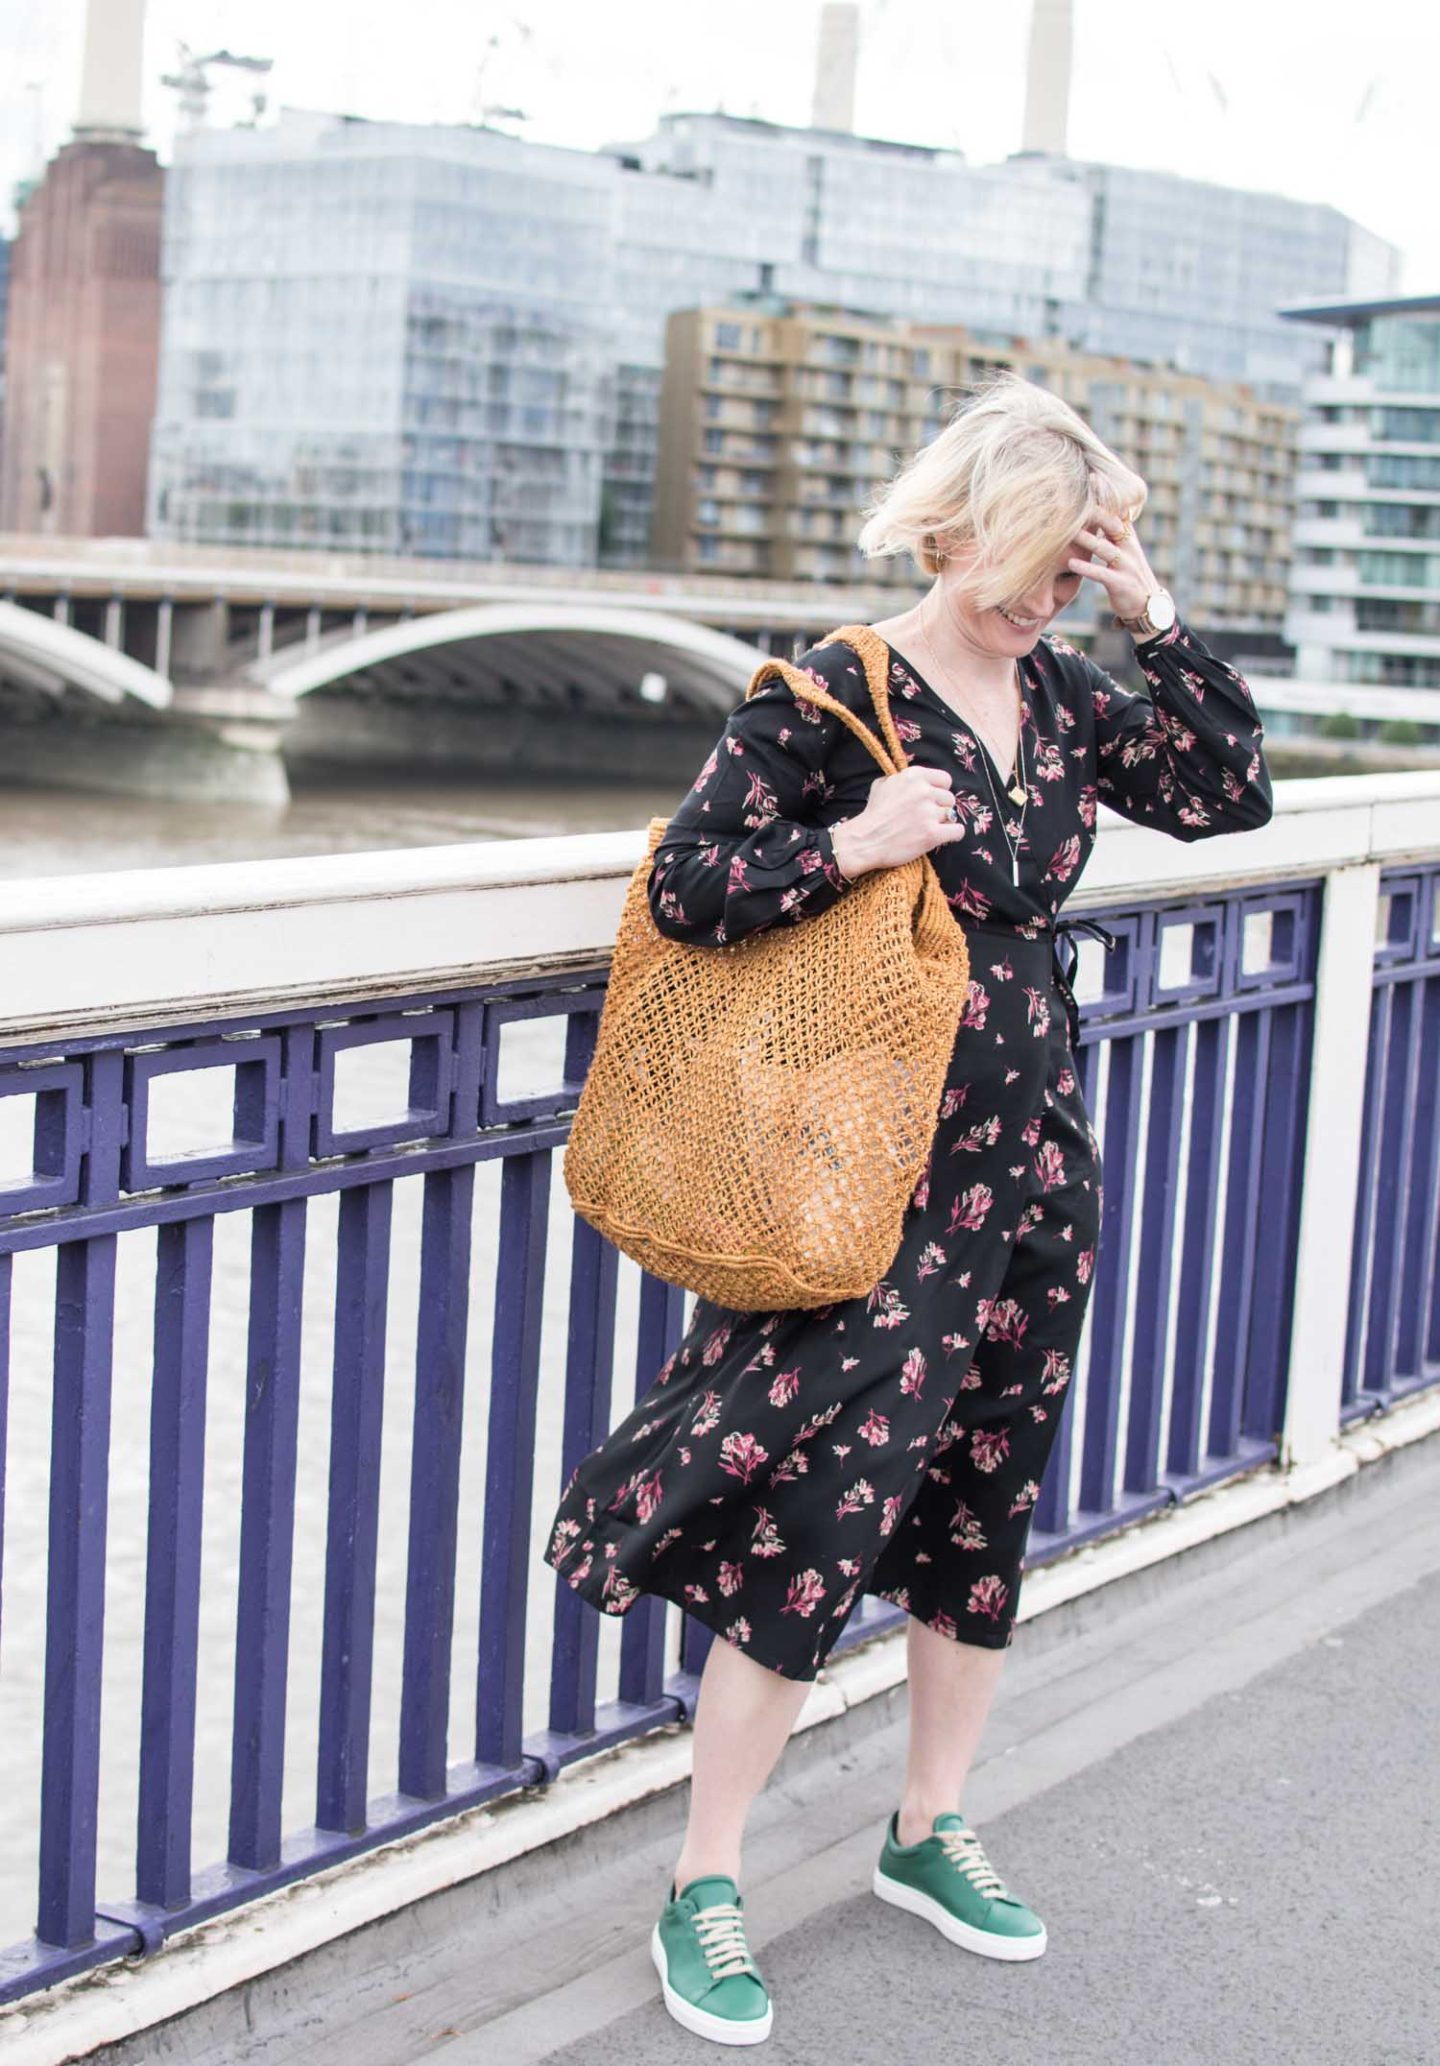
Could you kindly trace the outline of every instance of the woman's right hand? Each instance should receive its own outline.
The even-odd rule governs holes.
[[[940,769],[913,763],[901,771],[874,779],[865,808],[860,813],[829,828],[837,866],[849,880],[874,869],[901,864],[935,848],[965,838],[968,828],[951,817],[953,793],[950,777]]]

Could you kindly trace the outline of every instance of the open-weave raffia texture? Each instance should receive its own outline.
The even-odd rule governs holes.
[[[624,903],[597,1040],[563,1163],[575,1211],[653,1273],[736,1311],[811,1307],[867,1293],[884,1275],[900,1244],[903,1216],[926,1163],[969,981],[968,947],[928,857],[869,872],[824,912],[725,946],[700,946],[670,940],[655,927],[647,896],[649,872],[669,821],[655,818]],[[888,753],[854,715],[808,676],[784,661],[768,660],[751,677],[747,698],[778,674],[804,699],[836,713],[865,742],[885,773],[907,765],[888,710],[886,647],[868,626],[848,626],[821,643],[844,638],[860,653]]]

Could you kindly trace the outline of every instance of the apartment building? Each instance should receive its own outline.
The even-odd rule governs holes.
[[[1063,396],[1146,480],[1151,493],[1144,520],[1147,552],[1199,622],[1257,633],[1277,634],[1285,616],[1298,408],[1258,397],[1247,386],[1072,350],[1052,339],[1007,338],[951,326],[906,324],[840,309],[741,296],[730,303],[676,312],[667,323],[651,558],[659,567],[791,580],[842,581],[863,578],[912,589],[920,579],[908,558],[867,563],[853,546],[865,503],[905,456],[940,431],[966,387],[994,367],[1009,366]],[[1070,621],[1078,632],[1097,621],[1098,593],[1078,601]]]

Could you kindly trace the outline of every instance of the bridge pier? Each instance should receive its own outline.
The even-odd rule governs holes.
[[[0,722],[0,762],[8,784],[53,787],[99,794],[184,800],[284,805],[291,792],[280,748],[285,726],[262,691],[211,690],[177,691],[173,705],[165,712],[82,706],[80,698],[66,697],[63,706]]]
[[[384,699],[356,693],[348,687],[342,694],[317,692],[299,699],[282,748],[287,766],[296,774],[387,773],[416,776],[461,773],[688,784],[715,742],[717,720],[683,718],[637,706],[609,711],[530,703],[461,705],[427,700]]]

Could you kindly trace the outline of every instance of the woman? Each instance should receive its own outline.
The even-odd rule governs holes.
[[[863,1592],[907,1608],[910,1745],[904,1787],[882,1842],[873,1889],[978,1953],[1015,1960],[1044,1951],[1044,1923],[999,1880],[960,1808],[962,1792],[1015,1624],[1023,1550],[1081,1338],[1101,1228],[1102,1164],[1073,1063],[1079,1017],[1059,955],[1058,915],[1094,843],[1098,802],[1186,841],[1263,825],[1273,810],[1260,723],[1246,683],[1178,620],[1123,511],[1142,508],[1147,489],[1060,399],[1008,372],[985,382],[869,509],[858,543],[869,556],[910,551],[933,584],[916,605],[873,626],[888,646],[891,710],[912,764],[883,778],[849,729],[774,680],[736,710],[657,849],[649,883],[654,922],[671,938],[716,945],[823,912],[862,874],[930,852],[969,946],[972,978],[931,1150],[892,1268],[867,1296],[816,1310],[737,1313],[700,1300],[684,1340],[631,1414],[573,1473],[559,1504],[546,1559],[590,1603],[620,1615],[645,1591],[666,1595],[715,1630],[698,1697],[688,1829],[651,1945],[668,2009],[687,2028],[725,2043],[757,2042],[771,2029],[770,1997],[746,1942],[739,1879],[743,1826],[825,1658]],[[1151,697],[1133,694],[1046,628],[1088,578],[1131,631]],[[871,716],[862,665],[848,645],[813,646],[797,663],[864,718]]]

